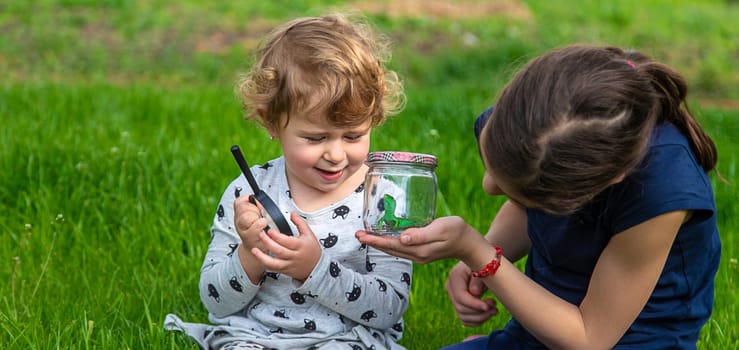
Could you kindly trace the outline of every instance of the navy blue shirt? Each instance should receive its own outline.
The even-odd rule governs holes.
[[[538,210],[526,209],[529,235],[532,245],[527,260],[525,274],[553,293],[576,305],[580,304],[585,295],[594,266],[612,236],[658,215],[677,210],[693,210],[692,218],[681,226],[654,291],[644,308],[619,342],[615,348],[695,349],[700,330],[712,312],[714,292],[714,278],[719,264],[720,246],[714,197],[709,177],[697,162],[685,136],[673,124],[662,124],[654,130],[647,155],[636,171],[598,195],[591,203],[570,216],[552,216]],[[502,332],[513,338],[524,348],[544,347],[513,318]]]

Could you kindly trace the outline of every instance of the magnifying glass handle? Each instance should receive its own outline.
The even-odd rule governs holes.
[[[259,189],[258,185],[252,174],[248,165],[238,145],[231,146],[231,151],[254,193],[250,198],[250,202],[254,203],[254,199],[261,204],[264,210],[261,215],[266,218],[267,218],[271,225],[270,226],[276,227],[281,233],[292,236],[293,234],[287,222],[287,220],[282,214],[279,209],[265,192]]]
[[[231,151],[234,157],[246,178],[250,186],[255,194],[260,192],[258,185],[252,174],[248,165],[238,145],[234,145],[231,147]]]

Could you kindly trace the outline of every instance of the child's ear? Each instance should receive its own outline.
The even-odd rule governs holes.
[[[264,109],[256,109],[256,112],[257,114],[266,125],[266,113]]]
[[[275,132],[272,131],[272,128],[269,128],[267,129],[270,136],[270,140],[275,140],[273,139],[279,138],[279,135]]]
[[[278,137],[278,133],[276,129],[275,131],[275,126],[267,120],[266,116],[266,112],[262,109],[258,109],[256,110],[257,114],[261,117],[262,123],[265,127],[270,135],[270,139],[274,139]]]

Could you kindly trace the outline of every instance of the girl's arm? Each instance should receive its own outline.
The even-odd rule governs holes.
[[[602,253],[594,269],[586,295],[579,307],[567,302],[536,284],[505,259],[496,274],[485,279],[485,283],[514,317],[536,337],[550,348],[585,349],[612,348],[636,318],[646,303],[654,288],[661,273],[678,230],[687,215],[687,211],[674,211],[653,218],[615,235]],[[470,253],[460,257],[474,270],[482,269],[496,254],[490,249],[475,247]]]
[[[484,283],[517,320],[533,335],[550,348],[583,349],[597,349],[613,347],[640,313],[657,283],[678,230],[688,213],[684,211],[674,211],[655,217],[615,235],[602,253],[595,267],[585,298],[579,307],[564,300],[548,291],[530,279],[504,257],[496,274],[484,279]],[[497,254],[478,232],[459,217],[441,217],[424,228],[410,229],[401,234],[400,239],[373,236],[361,231],[356,234],[361,242],[374,246],[394,255],[408,258],[421,263],[426,263],[446,258],[458,258],[474,270],[482,270]]]
[[[494,299],[484,296],[487,288],[481,279],[471,277],[470,268],[462,262],[458,262],[450,271],[445,286],[449,298],[462,324],[471,327],[479,327],[491,317],[499,313]],[[490,226],[486,238],[492,245],[502,247],[504,254],[509,261],[517,261],[528,253],[530,244],[526,229],[526,214],[524,209],[510,201],[506,201],[501,207]]]
[[[501,207],[495,217],[485,237],[491,243],[502,248],[505,256],[508,260],[514,262],[519,260],[528,254],[531,243],[527,234],[526,215],[525,209],[519,205],[507,200]]]

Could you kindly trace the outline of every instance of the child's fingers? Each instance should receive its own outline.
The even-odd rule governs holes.
[[[272,236],[267,233],[269,232],[273,232],[276,230],[271,228],[266,232],[263,231],[259,233],[259,238],[263,245],[265,250],[273,254],[279,249],[285,249],[281,245],[274,240]]]
[[[267,270],[274,271],[282,271],[286,265],[284,261],[278,258],[272,256],[257,248],[252,248],[251,252],[254,256]]]
[[[234,209],[234,217],[238,218],[248,214],[252,217],[252,221],[261,216],[257,207],[249,202],[246,198],[240,197],[235,200],[233,205]]]
[[[252,212],[245,212],[235,217],[234,222],[236,226],[238,231],[242,232],[253,229],[263,230],[268,224],[267,220],[263,218],[256,213]]]
[[[291,212],[290,216],[290,220],[297,226],[298,232],[301,237],[314,237],[314,233],[312,231],[310,227],[307,223],[301,216],[294,212]]]
[[[279,232],[276,228],[272,227],[263,235],[266,235],[270,241],[284,250],[295,250],[297,247],[298,241],[297,243],[297,238],[292,236],[288,236]]]
[[[254,232],[258,232],[265,229],[269,223],[267,219],[262,216],[262,210],[260,204],[254,201],[254,196],[243,196],[238,198],[234,202],[234,224],[236,225],[237,231],[241,234],[248,232],[246,231]]]
[[[248,197],[240,197],[235,199],[233,204],[234,208],[234,212],[237,213],[248,211],[259,212],[259,210],[254,203],[249,200],[250,196]]]

